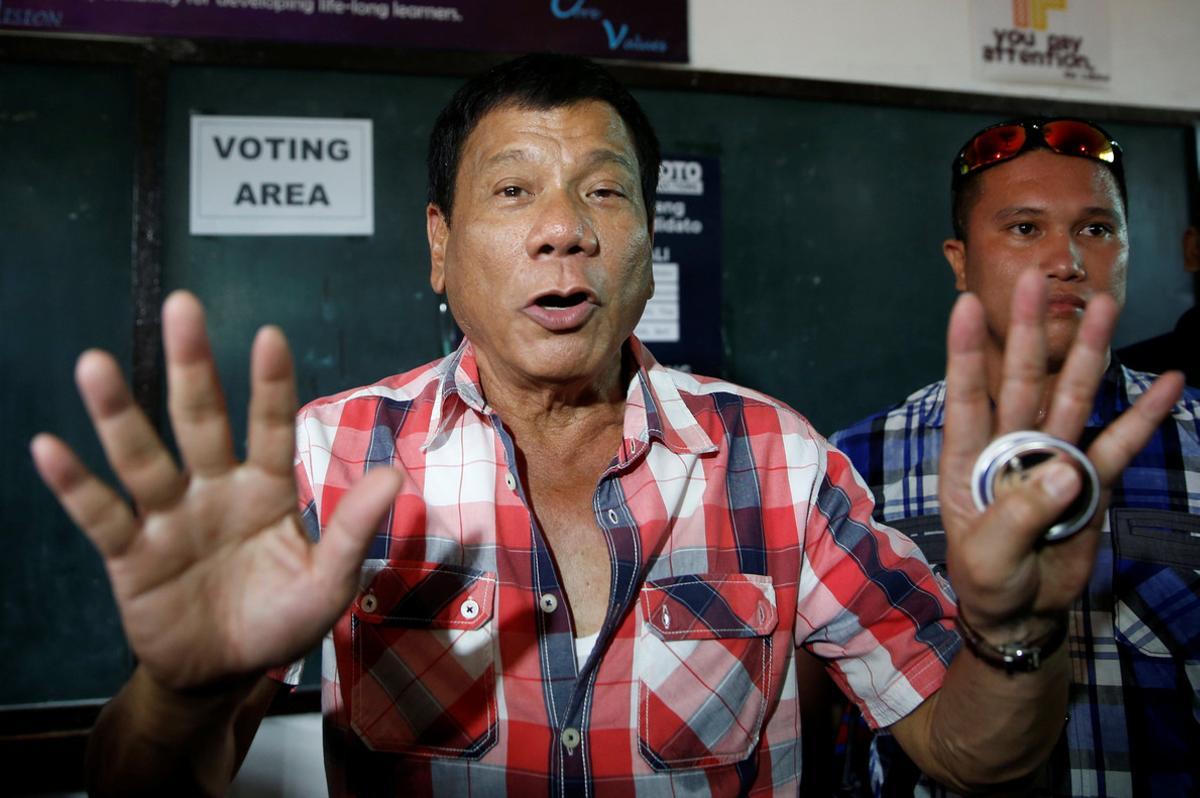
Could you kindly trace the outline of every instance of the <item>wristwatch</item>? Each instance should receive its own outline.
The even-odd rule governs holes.
[[[1068,625],[1065,612],[1058,616],[1054,625],[1049,631],[1032,640],[1011,642],[995,645],[986,640],[967,623],[959,606],[956,624],[966,646],[977,658],[994,667],[1005,670],[1008,674],[1033,672],[1039,669],[1043,661],[1053,654],[1062,644],[1066,638]]]

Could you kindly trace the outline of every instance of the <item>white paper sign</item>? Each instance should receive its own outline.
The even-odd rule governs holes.
[[[983,79],[1004,82],[1106,87],[1111,77],[1111,49],[1108,0],[971,0],[973,37],[973,61],[977,75]]]
[[[372,121],[368,119],[342,119],[234,116],[193,116],[191,121],[190,232],[199,235],[372,235],[374,231]]]
[[[655,288],[653,296],[648,300],[642,316],[635,328],[635,335],[644,342],[680,342],[680,332],[679,264],[655,261],[652,266]]]

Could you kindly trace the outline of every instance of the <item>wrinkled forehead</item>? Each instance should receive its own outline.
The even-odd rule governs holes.
[[[631,169],[635,178],[639,171],[635,146],[627,126],[614,107],[602,100],[588,99],[549,107],[530,106],[514,100],[497,105],[479,117],[466,139],[459,162],[459,178],[465,168],[479,169],[485,162],[498,157],[522,158],[577,156],[581,153],[606,152]]]

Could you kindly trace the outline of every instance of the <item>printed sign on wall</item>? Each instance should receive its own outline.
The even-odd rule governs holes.
[[[1108,0],[971,0],[974,55],[973,60],[978,76],[983,79],[1006,82],[1105,87],[1111,79],[1111,50]]]
[[[550,51],[600,57],[679,62],[688,61],[687,0],[506,0],[435,0],[430,3],[414,3],[401,0],[0,0],[0,29],[163,37],[204,37],[354,44],[423,49],[466,50],[509,53]]]
[[[338,119],[195,115],[191,121],[190,226],[191,234],[276,235],[372,235],[374,231],[373,195],[372,122],[366,119]]]
[[[721,314],[721,226],[719,162],[716,158],[666,155],[662,162],[656,207],[653,258],[655,290],[634,332],[663,364],[712,376],[720,376],[722,365]]]

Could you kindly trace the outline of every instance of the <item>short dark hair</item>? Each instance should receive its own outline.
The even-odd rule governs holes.
[[[986,166],[965,174],[959,171],[959,156],[952,162],[951,195],[951,217],[954,235],[959,240],[966,241],[966,232],[970,213],[979,197],[980,189],[979,181],[983,173],[993,166]],[[1123,163],[1123,159],[1114,141],[1113,146],[1117,151],[1117,158],[1111,162],[1099,160],[1093,161],[1107,169],[1114,179],[1122,202],[1122,212],[1127,218],[1128,212],[1128,195]],[[997,164],[1015,160],[1030,152],[1038,150],[1056,152],[1043,143],[1035,143],[1009,159],[997,162]],[[1002,124],[1019,124],[1030,122],[1042,121],[1040,117],[1030,117],[1023,119],[1016,119]],[[981,133],[996,125],[992,125],[975,134],[968,142],[972,141]],[[1103,129],[1093,123],[1088,123],[1103,133]]]
[[[638,161],[642,195],[649,223],[653,219],[660,160],[659,143],[645,112],[629,92],[604,68],[585,58],[558,54],[530,54],[499,64],[461,86],[438,116],[431,133],[427,159],[428,177],[428,201],[439,207],[448,221],[452,215],[456,178],[463,148],[470,134],[486,114],[502,106],[513,106],[535,110],[548,110],[590,100],[602,101],[611,106],[622,119],[632,140]]]

